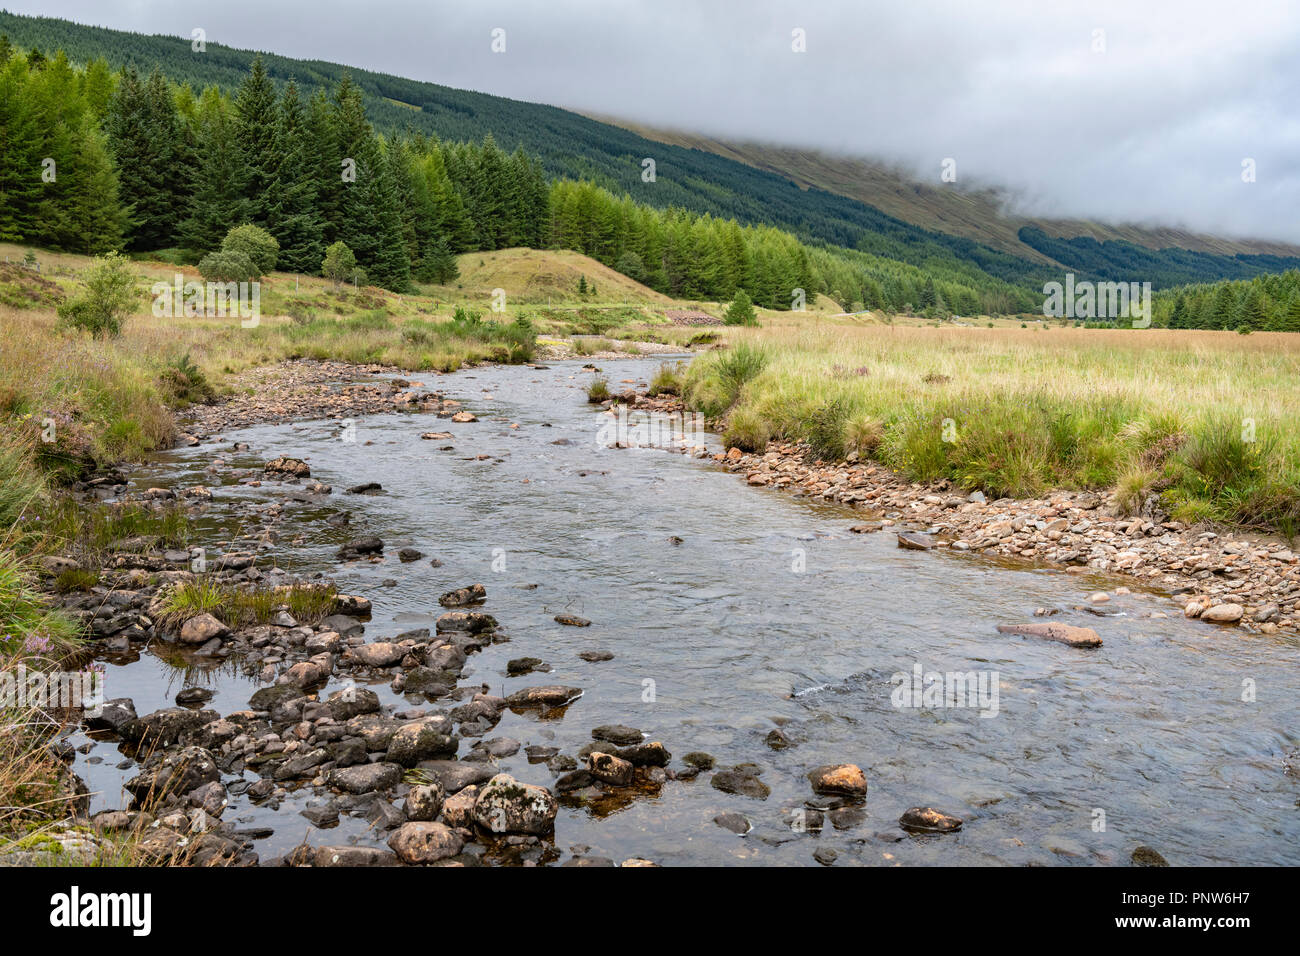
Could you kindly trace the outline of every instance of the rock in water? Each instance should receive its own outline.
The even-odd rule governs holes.
[[[963,820],[928,807],[911,808],[904,812],[900,818],[899,823],[902,828],[910,832],[926,832],[943,833],[954,832],[962,828]]]
[[[833,794],[861,797],[867,794],[867,783],[864,773],[858,766],[849,764],[827,765],[816,768],[807,775],[815,793],[826,795]]]
[[[457,855],[464,846],[463,837],[442,823],[422,821],[414,821],[403,824],[389,837],[388,844],[402,861],[409,864],[424,864],[431,863]]]
[[[225,637],[230,633],[229,628],[211,614],[204,612],[188,619],[182,627],[180,633],[180,639],[182,643],[191,644],[203,644],[212,639]]]
[[[929,550],[935,547],[935,542],[933,538],[926,534],[915,532],[902,532],[897,535],[898,546],[903,549],[920,550]]]
[[[265,464],[264,471],[275,474],[284,474],[300,478],[309,477],[311,473],[310,468],[304,461],[295,458],[280,456]]]
[[[1199,617],[1202,621],[1224,624],[1234,624],[1240,621],[1244,614],[1244,609],[1240,604],[1228,603],[1212,606],[1202,611]]]
[[[1037,637],[1066,644],[1075,647],[1100,647],[1103,641],[1094,629],[1056,623],[1033,623],[1018,625],[998,625],[997,630],[1001,633]]]
[[[508,774],[497,774],[482,787],[475,800],[473,816],[478,825],[494,833],[523,833],[540,835],[552,832],[558,808],[555,798],[547,788],[521,783]]]
[[[1170,866],[1163,856],[1151,847],[1143,845],[1135,848],[1131,856],[1131,861],[1135,866],[1152,867],[1165,867]]]

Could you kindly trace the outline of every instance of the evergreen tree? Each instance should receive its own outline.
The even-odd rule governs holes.
[[[279,157],[276,152],[278,119],[275,90],[260,55],[254,59],[249,72],[240,87],[234,102],[236,123],[235,129],[246,172],[244,190],[249,216],[255,223],[264,224],[268,217],[268,208],[272,199],[270,192],[278,171]]]
[[[178,115],[167,82],[156,69],[143,85],[133,68],[122,73],[106,118],[109,145],[129,206],[130,225],[128,243],[131,249],[158,249],[174,244],[186,198],[182,187],[188,172],[177,155],[180,140]]]
[[[294,82],[289,82],[280,101],[276,126],[274,151],[279,159],[266,207],[268,229],[279,242],[279,267],[286,271],[314,274],[322,261],[324,224],[317,206],[317,182],[316,169],[309,151],[311,147],[307,113]]]
[[[21,57],[12,56],[0,68],[0,190],[0,241],[21,241],[36,228],[36,211],[42,196],[42,136],[33,98],[28,94],[29,72],[27,64]]]
[[[200,161],[196,172],[194,197],[189,205],[189,214],[182,225],[180,239],[186,248],[199,253],[216,250],[228,230],[247,220],[249,209],[246,193],[247,171],[243,153],[234,134],[235,126],[230,107],[216,88],[207,88],[200,98],[196,114]]]

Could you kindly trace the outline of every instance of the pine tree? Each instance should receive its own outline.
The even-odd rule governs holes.
[[[21,57],[14,56],[0,67],[0,145],[0,221],[0,241],[20,241],[37,228],[36,210],[42,197],[42,139],[39,119],[28,91],[29,73],[27,65]]]
[[[280,101],[275,134],[274,152],[279,159],[266,207],[268,229],[280,244],[279,266],[282,270],[310,274],[316,272],[322,259],[324,224],[317,207],[317,182],[314,165],[308,151],[311,146],[306,113],[295,84],[290,80]]]
[[[195,177],[195,191],[189,206],[189,213],[180,230],[183,245],[194,252],[203,253],[217,249],[228,230],[247,220],[249,207],[246,195],[247,170],[243,153],[234,134],[235,124],[230,107],[215,87],[204,90],[196,112],[200,162]]]
[[[279,161],[276,151],[276,138],[278,119],[275,87],[266,72],[262,59],[259,55],[254,58],[248,75],[241,84],[234,102],[236,123],[235,131],[246,170],[244,192],[250,217],[256,224],[265,224],[272,195],[270,191],[276,177]]]
[[[178,159],[179,127],[178,115],[166,80],[157,69],[143,85],[133,68],[123,72],[111,102],[105,124],[114,161],[119,173],[130,216],[129,247],[135,249],[157,249],[172,245],[177,237],[179,223],[186,198],[183,186],[188,171]]]

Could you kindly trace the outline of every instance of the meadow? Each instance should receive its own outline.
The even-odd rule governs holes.
[[[823,458],[870,457],[921,482],[942,479],[996,497],[1033,497],[1054,488],[1113,489],[1122,508],[1136,511],[1155,493],[1174,517],[1188,522],[1219,521],[1293,535],[1300,523],[1300,337],[1279,333],[1088,329],[1043,323],[998,328],[884,324],[767,313],[760,328],[727,329],[728,350],[696,361],[686,373],[682,388],[689,404],[724,423],[729,444],[760,451],[770,439],[805,441]]]

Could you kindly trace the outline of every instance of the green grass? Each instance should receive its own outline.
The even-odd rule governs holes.
[[[594,379],[588,386],[587,391],[587,401],[592,404],[598,404],[609,399],[611,395],[608,380],[602,377]]]
[[[201,578],[178,585],[168,594],[158,623],[164,630],[177,630],[187,619],[208,612],[230,628],[269,624],[280,609],[286,609],[301,624],[313,624],[334,612],[337,601],[337,590],[331,585],[298,585],[288,588],[237,588],[225,583]]]
[[[698,357],[687,371],[682,392],[688,406],[725,425],[724,438],[745,450],[760,450],[769,438],[802,442],[821,460],[840,461],[856,452],[920,482],[945,481],[995,497],[1030,498],[1061,488],[1115,490],[1120,508],[1134,512],[1155,494],[1172,516],[1189,523],[1216,522],[1294,536],[1300,528],[1300,432],[1293,425],[1300,408],[1300,351],[1279,334],[1264,343],[1226,333],[1045,330],[1029,338],[1017,330],[811,327],[795,318],[785,328],[729,331],[733,347]]]

